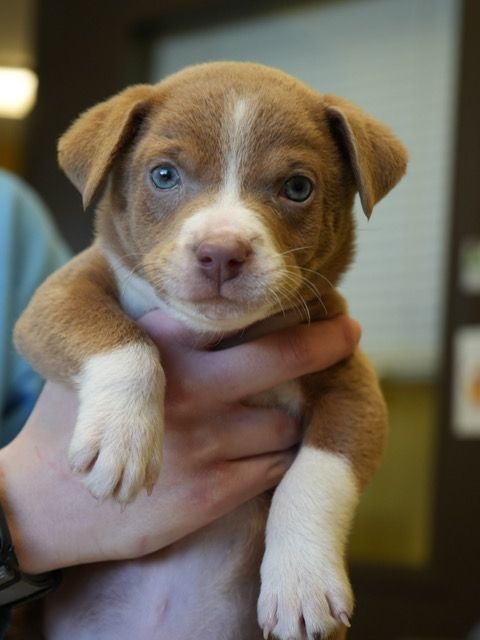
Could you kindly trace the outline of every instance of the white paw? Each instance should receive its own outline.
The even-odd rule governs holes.
[[[162,462],[164,375],[158,360],[147,345],[140,344],[122,348],[105,354],[95,356],[88,361],[79,377],[80,391],[80,406],[77,422],[69,451],[69,461],[73,470],[84,475],[84,481],[93,496],[101,500],[114,496],[122,504],[133,500],[143,487],[150,490],[158,476]]]
[[[349,627],[353,606],[353,597],[349,582],[341,563],[337,565],[319,560],[314,556],[300,554],[287,557],[266,557],[262,565],[262,584],[258,607],[258,619],[265,638],[274,638],[280,640],[323,640],[329,638],[341,624]]]
[[[265,553],[261,569],[261,589],[258,607],[258,619],[265,637],[280,640],[323,640],[330,637],[341,625],[349,626],[353,607],[353,597],[343,560],[347,535],[358,496],[355,478],[348,461],[335,454],[304,446],[274,493],[267,524]]]
[[[126,503],[134,499],[144,486],[149,491],[157,479],[162,461],[162,442],[163,426],[158,406],[156,415],[147,420],[144,414],[152,414],[151,410],[145,410],[121,416],[120,421],[113,422],[111,418],[90,410],[88,420],[84,419],[78,422],[69,448],[69,461],[73,470],[84,475],[84,482],[93,496],[100,500],[115,496],[119,502]]]

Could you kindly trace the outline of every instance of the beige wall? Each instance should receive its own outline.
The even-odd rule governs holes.
[[[0,66],[22,66],[33,67],[35,63],[34,28],[35,20],[36,0],[2,0],[0,3]]]

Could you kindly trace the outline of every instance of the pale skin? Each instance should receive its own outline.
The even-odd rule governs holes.
[[[220,351],[208,352],[192,346],[185,331],[176,323],[158,312],[151,312],[139,321],[159,347],[168,382],[166,404],[166,426],[163,469],[151,495],[142,494],[124,509],[112,500],[99,505],[68,467],[67,450],[75,422],[77,407],[76,393],[59,385],[47,384],[30,418],[17,438],[0,452],[0,475],[1,500],[6,512],[20,566],[26,572],[37,573],[80,564],[139,557],[164,547],[231,511],[247,500],[276,485],[291,463],[300,435],[300,427],[292,418],[277,410],[245,407],[240,403],[243,399],[299,376],[329,367],[350,354],[359,340],[360,328],[356,322],[345,316],[304,326],[282,330],[248,343]]]

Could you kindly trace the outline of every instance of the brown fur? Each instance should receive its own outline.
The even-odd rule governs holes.
[[[20,351],[45,378],[62,383],[72,384],[84,361],[90,356],[135,341],[150,341],[143,331],[120,310],[116,302],[117,290],[110,267],[98,248],[94,245],[49,277],[37,291],[15,327],[15,341]]]
[[[134,342],[150,340],[119,308],[119,292],[104,252],[106,246],[129,268],[152,284],[161,298],[167,296],[167,285],[156,276],[171,263],[179,231],[193,213],[209,203],[225,169],[222,147],[226,139],[220,118],[215,118],[235,96],[254,96],[256,103],[255,119],[250,125],[249,162],[242,158],[240,197],[270,231],[279,253],[285,254],[286,269],[277,296],[285,309],[296,305],[299,298],[310,304],[321,295],[324,318],[346,312],[346,304],[334,289],[352,259],[354,249],[353,198],[358,190],[365,214],[370,217],[373,206],[396,184],[406,169],[406,153],[400,142],[385,127],[348,102],[330,95],[321,96],[291,77],[258,65],[221,63],[190,68],[154,86],[137,85],[85,112],[61,139],[58,158],[63,169],[83,195],[85,207],[98,198],[95,244],[46,281],[17,325],[14,336],[19,349],[45,377],[71,383],[89,357]],[[353,356],[330,370],[305,377],[302,382],[306,397],[309,421],[304,441],[309,445],[338,453],[351,461],[360,489],[368,482],[376,466],[384,442],[386,415],[377,380],[366,358],[357,350]],[[183,168],[185,185],[181,194],[172,192],[159,195],[148,180],[148,171],[167,158]],[[295,172],[309,176],[317,186],[310,201],[298,205],[279,196],[283,182]]]

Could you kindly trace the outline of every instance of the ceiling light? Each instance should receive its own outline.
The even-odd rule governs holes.
[[[7,67],[0,67],[0,117],[7,118],[14,118],[19,119],[25,117],[30,111],[35,103],[38,80],[36,74],[29,69],[25,68]]]

